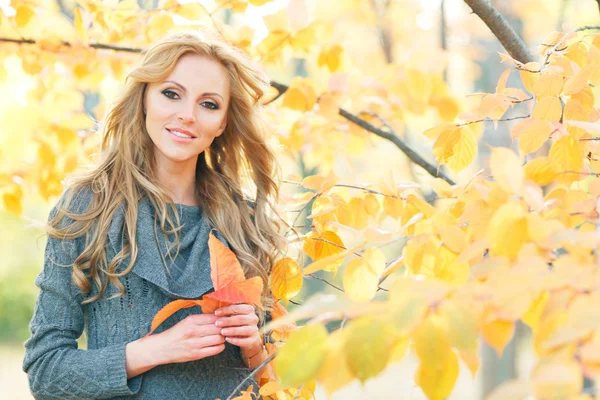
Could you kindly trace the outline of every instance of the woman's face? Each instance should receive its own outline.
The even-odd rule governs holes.
[[[178,165],[184,163],[192,163],[195,169],[198,155],[207,149],[216,137],[222,134],[227,122],[226,118],[230,96],[229,77],[226,69],[218,62],[209,58],[193,54],[186,54],[180,58],[170,75],[162,82],[148,84],[144,97],[144,107],[146,111],[146,128],[154,145],[154,156],[159,166]]]

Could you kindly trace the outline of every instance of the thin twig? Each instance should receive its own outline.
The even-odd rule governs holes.
[[[234,396],[238,393],[247,381],[251,379],[261,368],[267,365],[270,361],[274,359],[277,353],[276,351],[275,353],[265,359],[261,364],[254,368],[252,372],[246,377],[244,378],[227,398],[226,400],[232,400]]]
[[[587,25],[585,26],[579,27],[575,29],[575,32],[578,32],[586,30],[593,30],[600,29],[600,25]],[[599,3],[600,4],[600,0],[597,0]]]
[[[337,243],[330,241],[326,239],[320,238],[310,238],[313,240],[322,241],[331,245],[335,246],[344,250],[348,250],[347,249],[345,246],[337,244]],[[357,252],[353,252],[355,251],[351,252],[358,257],[363,257],[363,255]]]
[[[321,195],[319,193],[315,193],[315,195],[311,197],[311,198],[300,210],[293,221],[291,225],[291,227],[295,226],[297,221],[299,217],[313,200],[314,200]],[[286,236],[294,229],[292,228],[286,232],[284,236]]]
[[[475,123],[488,121],[493,121],[492,119],[488,118],[483,118],[485,119],[471,121],[464,123],[455,125],[458,127],[459,126],[464,126],[469,125]],[[531,115],[526,115],[528,116],[520,116],[508,118],[500,119],[497,120],[498,122],[515,120],[518,119],[525,119],[531,117]]]
[[[339,291],[341,291],[343,294],[345,291],[343,289],[335,285],[323,278],[318,277],[313,274],[309,274],[305,276],[308,276],[312,278],[323,282]]]
[[[333,186],[336,187],[343,187],[357,189],[365,191],[374,194],[381,195],[387,197],[398,199],[398,196],[390,195],[371,189],[347,184],[337,184]]]

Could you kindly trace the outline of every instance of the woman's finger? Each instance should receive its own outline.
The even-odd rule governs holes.
[[[257,339],[253,337],[239,338],[241,337],[227,337],[225,340],[230,343],[237,346],[242,347],[246,347],[255,346],[257,341]]]
[[[197,348],[210,347],[218,345],[224,343],[225,339],[223,335],[218,334],[214,335],[207,336],[197,339],[190,340],[189,344],[191,348]]]
[[[234,327],[226,328],[221,331],[221,335],[229,337],[229,336],[233,336],[246,337],[255,335],[258,331],[258,329],[255,325],[253,326],[248,326]]]
[[[248,325],[258,325],[258,317],[254,314],[243,314],[245,315],[240,315],[225,317],[220,317],[215,323],[217,327],[241,326]]]
[[[215,310],[215,315],[218,316],[236,315],[241,314],[254,314],[255,312],[254,306],[249,304],[236,304],[234,305],[226,306]]]

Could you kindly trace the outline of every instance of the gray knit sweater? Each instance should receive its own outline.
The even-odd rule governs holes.
[[[196,361],[161,365],[131,379],[127,379],[125,364],[125,345],[149,332],[152,319],[157,311],[174,299],[197,299],[212,289],[207,241],[211,227],[199,207],[178,205],[183,229],[180,236],[181,246],[178,256],[172,265],[166,250],[165,238],[154,218],[155,212],[149,200],[142,198],[139,203],[137,229],[138,258],[131,272],[120,279],[127,291],[124,296],[108,299],[118,291],[111,285],[104,296],[98,301],[82,305],[84,295],[72,280],[71,274],[74,261],[84,248],[85,236],[72,240],[61,240],[49,237],[46,245],[44,267],[34,283],[41,288],[30,325],[31,337],[26,341],[23,369],[28,375],[31,392],[36,399],[194,399],[225,399],[250,372],[242,361],[239,348],[227,343],[224,351],[217,355]],[[113,220],[108,234],[107,255],[109,261],[122,248],[124,215],[121,209]],[[162,324],[155,333],[162,332],[187,316],[202,312],[198,306],[179,311]],[[79,194],[72,210],[83,211],[90,200],[89,194]],[[78,349],[77,340],[85,330],[88,350]],[[55,205],[49,216],[54,216],[57,210]],[[256,381],[249,380],[244,389],[252,382],[257,389]],[[170,265],[167,271],[161,259]],[[227,244],[218,232],[217,237]],[[70,222],[65,217],[61,224]]]

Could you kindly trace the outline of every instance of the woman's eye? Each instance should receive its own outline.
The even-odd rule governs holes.
[[[219,108],[218,105],[212,102],[203,102],[202,104],[206,105],[209,109],[215,110]]]
[[[165,96],[171,99],[175,99],[174,95],[175,96],[178,96],[177,93],[174,92],[170,90],[166,90],[162,92]]]

